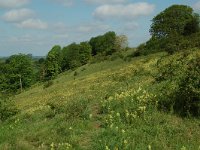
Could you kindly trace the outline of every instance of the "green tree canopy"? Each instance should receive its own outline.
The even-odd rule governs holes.
[[[172,5],[163,11],[153,18],[152,23],[150,30],[150,32],[153,37],[160,38],[166,37],[173,34],[183,35],[186,34],[188,35],[199,31],[199,15],[194,13],[192,8],[188,6],[182,5]]]
[[[34,77],[33,66],[31,58],[27,55],[21,54],[17,54],[19,55],[13,55],[8,58],[5,63],[6,64],[1,64],[0,70],[1,70],[0,82],[1,86],[1,91],[6,92],[15,92],[19,89],[26,88],[31,86],[34,80]]]
[[[188,49],[196,47],[200,47],[199,40],[200,40],[199,35],[200,28],[199,23],[200,25],[199,15],[195,13],[191,7],[184,5],[172,5],[157,15],[153,18],[152,23],[150,30],[150,32],[152,36],[149,41],[146,42],[142,47],[138,47],[138,49],[137,53],[144,54],[148,54],[153,53],[164,50],[171,54],[177,51]]]
[[[92,54],[94,55],[99,54],[108,55],[112,53],[114,49],[116,37],[116,33],[112,31],[110,31],[106,33],[103,35],[99,35],[101,36],[94,37],[90,39],[89,43],[92,47]]]
[[[46,58],[45,63],[45,68],[46,70],[45,77],[47,80],[55,78],[61,71],[61,62],[62,58],[61,51],[61,47],[59,45],[55,45],[49,52]]]
[[[80,51],[80,45],[75,43],[73,43],[63,48],[62,53],[63,56],[62,69],[65,70],[71,69],[81,66],[79,51]]]
[[[62,64],[62,68],[63,72],[64,70],[73,69],[82,65],[83,65],[87,64],[91,57],[91,54],[92,50],[91,45],[87,42],[82,42],[79,44],[73,43],[63,48],[62,53],[63,57]]]
[[[88,62],[91,58],[92,49],[91,45],[87,42],[81,42],[80,45],[79,55],[81,64],[84,65],[88,63]]]

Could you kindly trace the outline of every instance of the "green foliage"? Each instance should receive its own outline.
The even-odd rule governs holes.
[[[5,63],[2,64],[0,68],[1,68],[0,82],[1,86],[1,92],[7,94],[10,92],[16,92],[21,88],[25,88],[29,87],[33,84],[34,80],[33,67],[32,61],[30,57],[26,55],[22,54],[17,54],[19,55],[13,55],[8,58]]]
[[[62,70],[67,70],[76,68],[80,66],[81,66],[80,57],[80,45],[75,43],[73,43],[69,45],[68,46],[63,48],[62,52],[63,58],[62,66]],[[83,57],[85,56],[83,55],[82,55]]]
[[[176,93],[175,92],[175,97],[177,100],[174,106],[174,108],[179,114],[183,115],[187,115],[200,116],[200,55],[199,58],[193,59],[188,62],[188,67],[185,73],[185,74],[184,78],[182,78],[179,84],[179,87]]]
[[[61,71],[61,59],[62,61],[61,52],[61,47],[57,45],[53,47],[49,52],[46,58],[45,65],[45,79],[48,80],[54,79]]]
[[[187,50],[189,48],[193,47],[190,41],[185,38],[185,37],[181,35],[177,35],[173,34],[175,35],[171,35],[167,37],[164,41],[164,42],[163,46],[162,46],[164,50],[166,50],[169,54],[173,54],[175,52],[183,50]]]
[[[148,41],[143,45],[139,46],[137,52],[136,50],[136,55],[145,55],[158,52],[161,51],[166,51],[170,54],[171,54],[177,51],[189,49],[190,48],[199,47],[199,37],[198,37],[200,29],[199,24],[200,20],[199,19],[199,15],[193,12],[193,10],[191,7],[183,5],[172,5],[157,15],[153,18],[152,23],[150,30],[150,32],[152,36],[149,41]]]
[[[158,67],[159,71],[157,76],[156,78],[157,82],[161,82],[163,83],[163,87],[161,89],[160,99],[159,104],[161,109],[174,111],[174,112],[179,114],[183,116],[190,115],[196,116],[200,116],[200,63],[199,65],[200,60],[200,56],[198,54],[197,56],[191,58],[186,52],[182,54],[179,54],[179,57],[171,56],[170,58],[164,59],[166,58],[161,59],[158,63]]]
[[[3,121],[4,121],[17,114],[18,112],[18,111],[11,102],[10,100],[3,100],[1,97],[0,100],[0,122]]]
[[[45,81],[46,68],[45,63],[45,59],[42,58],[38,60],[37,65],[37,71],[36,75],[38,80],[41,81]]]
[[[186,34],[188,35],[192,33],[198,32],[199,28],[198,26],[199,24],[198,15],[193,13],[193,9],[191,7],[183,5],[172,5],[163,11],[153,18],[151,27],[150,32],[152,36],[160,39],[161,38],[166,37],[170,35],[176,34],[181,35]]]
[[[195,13],[193,13],[193,17],[191,18],[190,22],[187,23],[184,28],[184,32],[183,35],[187,36],[192,34],[195,33],[199,32],[200,30],[199,24],[200,22],[199,14]]]
[[[45,63],[45,59],[44,58],[40,58],[38,61],[39,64],[44,64]]]
[[[115,48],[116,34],[115,32],[111,32],[111,31],[106,33],[103,35],[99,35],[101,36],[94,37],[90,39],[89,43],[92,47],[92,54],[95,55],[99,54],[106,55],[111,55],[114,51],[115,53]]]
[[[154,53],[159,52],[163,50],[163,43],[166,43],[162,40],[160,40],[154,37],[151,37],[150,40],[145,43],[142,44],[138,46],[136,51],[134,52],[133,56],[148,55]]]
[[[63,57],[62,64],[62,70],[65,70],[74,69],[81,66],[82,65],[84,65],[88,63],[91,58],[91,52],[92,50],[90,45],[88,45],[90,44],[86,42],[82,42],[79,44],[73,43],[69,45],[68,46],[63,48],[62,53]]]
[[[51,80],[46,80],[48,81],[44,82],[44,84],[43,88],[47,88],[53,85],[53,81]]]
[[[191,46],[193,47],[200,48],[200,32],[196,32],[198,33],[194,33],[189,36],[187,36],[187,40],[189,41]]]
[[[82,65],[83,65],[87,64],[90,60],[91,58],[92,48],[88,42],[81,42],[80,44],[80,48],[79,53],[80,57],[79,55],[80,58],[79,58]]]

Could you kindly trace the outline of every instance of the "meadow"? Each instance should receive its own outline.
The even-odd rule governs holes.
[[[165,112],[157,108],[159,99],[160,89],[164,84],[155,82],[155,77],[158,73],[157,62],[162,58],[169,62],[171,57],[178,57],[180,53],[169,55],[164,52],[144,56],[135,57],[125,61],[125,59],[117,58],[96,63],[90,63],[75,70],[70,70],[59,75],[53,82],[51,86],[47,87],[42,83],[39,83],[22,93],[10,98],[11,103],[18,111],[18,113],[4,122],[0,123],[0,149],[5,150],[32,150],[36,149],[47,150],[81,149],[118,150],[128,149],[155,150],[200,150],[200,122],[199,118],[191,117],[182,117],[173,113],[173,111]],[[200,54],[199,49],[190,52],[188,57],[193,57]],[[174,89],[168,89],[169,91]]]

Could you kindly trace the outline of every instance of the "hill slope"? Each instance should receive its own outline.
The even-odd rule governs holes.
[[[80,149],[158,149],[196,149],[200,148],[200,119],[191,119],[181,118],[171,114],[160,112],[155,109],[156,105],[156,92],[159,85],[154,83],[154,76],[157,72],[156,66],[157,60],[164,56],[169,57],[164,53],[158,53],[153,55],[139,57],[135,58],[128,62],[118,59],[114,61],[107,61],[99,63],[86,65],[76,70],[76,76],[74,76],[74,71],[69,71],[62,74],[55,80],[52,86],[46,88],[42,85],[36,85],[29,90],[23,93],[18,95],[13,98],[15,105],[19,111],[17,115],[0,124],[0,149]],[[191,57],[196,53],[200,51],[191,52]]]

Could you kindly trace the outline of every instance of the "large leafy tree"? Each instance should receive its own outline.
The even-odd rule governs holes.
[[[63,57],[62,68],[63,70],[67,70],[75,68],[81,66],[80,57],[80,53],[79,55],[80,49],[80,45],[75,43],[73,43],[63,48],[62,53]]]
[[[82,42],[79,44],[73,43],[63,48],[62,53],[63,57],[62,66],[62,70],[64,70],[73,69],[82,65],[83,65],[87,64],[91,57],[92,49],[91,45],[87,42]]]
[[[1,68],[0,66],[1,72],[0,80],[1,88],[1,92],[3,92],[6,94],[8,94],[10,92],[17,92],[20,88],[21,90],[24,88],[30,87],[34,81],[34,77],[33,66],[31,58],[27,55],[21,54],[17,54],[19,55],[13,55],[8,58],[4,64],[1,64]]]
[[[45,74],[45,78],[48,80],[55,78],[61,71],[61,62],[62,58],[61,47],[59,45],[55,45],[49,52],[46,58],[45,63],[45,68],[46,72]]]
[[[102,52],[104,49],[103,44],[102,46],[103,41],[103,37],[101,34],[100,36],[94,37],[91,38],[89,42],[89,43],[92,47],[92,55],[98,55],[96,54],[102,53]]]
[[[153,18],[152,23],[150,30],[150,32],[152,36],[149,41],[145,43],[145,44],[142,48],[142,50],[140,46],[139,49],[141,54],[147,54],[165,50],[169,53],[173,53],[177,51],[195,47],[199,46],[199,33],[200,29],[199,25],[200,21],[199,19],[199,15],[195,13],[191,7],[184,5],[172,5],[157,15]]]
[[[91,38],[89,42],[92,47],[92,53],[93,55],[100,54],[107,55],[112,54],[112,53],[114,49],[116,37],[116,33],[112,31],[110,31],[108,32],[103,35],[102,35],[95,37]]]
[[[153,37],[160,38],[164,38],[169,36],[173,34],[182,35],[188,35],[199,31],[199,15],[194,13],[192,8],[188,6],[184,5],[172,5],[163,11],[153,18],[151,27],[150,32]]]
[[[106,51],[102,52],[107,55],[109,55],[113,53],[114,52],[116,51],[114,50],[116,38],[116,33],[112,31],[111,31],[109,32],[108,32],[104,34],[103,43],[102,43],[104,46],[104,50]]]
[[[79,57],[81,64],[84,65],[88,63],[88,62],[91,58],[92,49],[91,45],[87,42],[81,42],[80,44]]]

